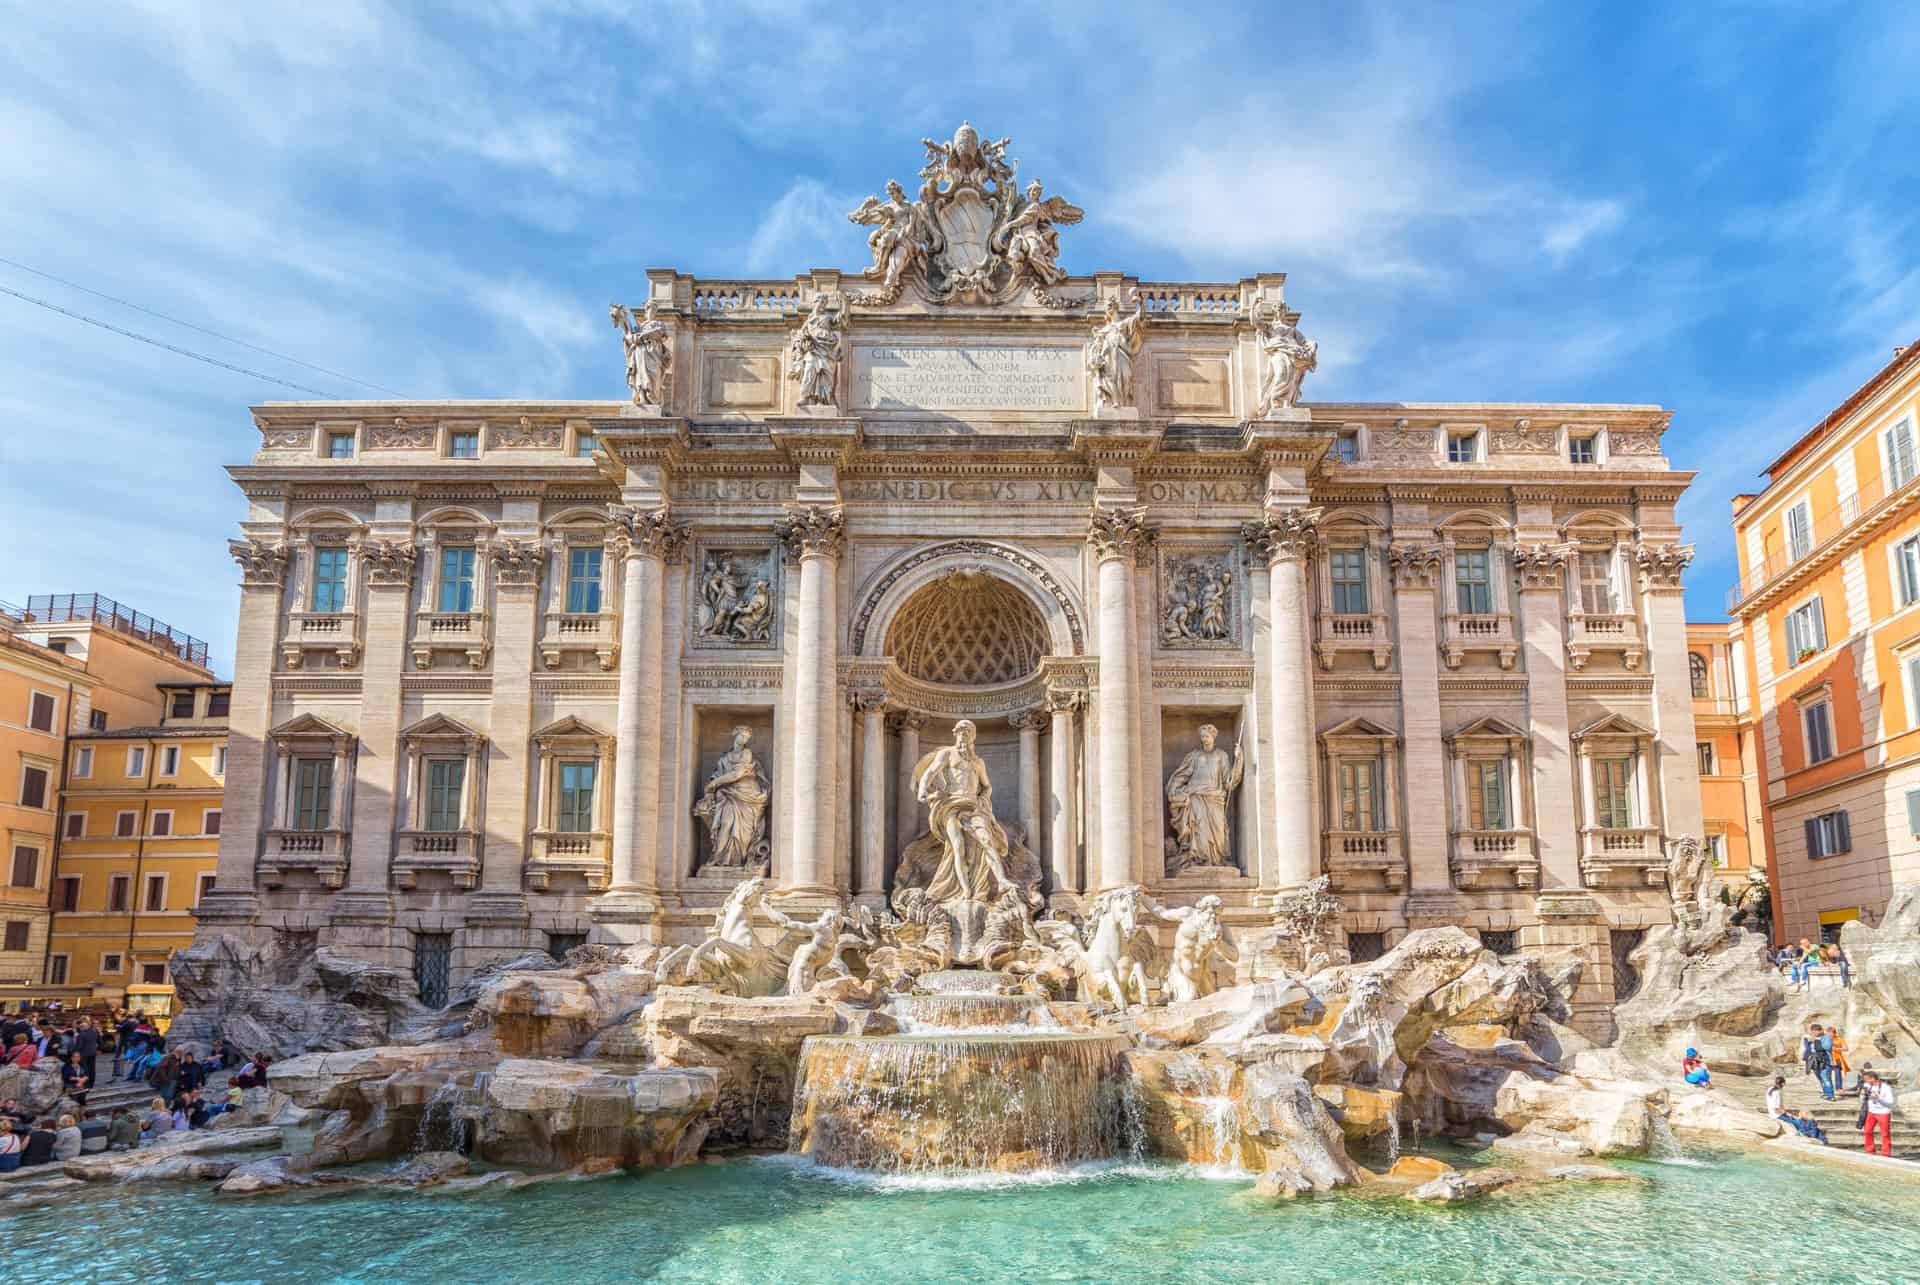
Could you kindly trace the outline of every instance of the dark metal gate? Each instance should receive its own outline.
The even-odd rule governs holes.
[[[442,933],[416,933],[414,941],[414,971],[422,1003],[434,1009],[443,1008],[448,1001],[450,986],[452,935]]]

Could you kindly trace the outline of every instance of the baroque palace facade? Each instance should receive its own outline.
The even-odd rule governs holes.
[[[1273,898],[1324,873],[1343,902],[1344,948],[1364,959],[1415,926],[1460,923],[1498,947],[1563,946],[1585,957],[1580,1007],[1601,1015],[1614,998],[1614,959],[1646,925],[1666,921],[1669,849],[1702,830],[1675,504],[1689,479],[1661,454],[1668,412],[1652,406],[1299,402],[1316,358],[1275,272],[1212,285],[1065,274],[1054,262],[1077,207],[1017,183],[1004,148],[963,127],[950,143],[931,143],[915,201],[896,184],[849,216],[871,229],[872,268],[770,281],[712,281],[652,270],[641,309],[615,308],[632,397],[623,402],[300,403],[256,407],[259,452],[231,473],[249,503],[235,551],[243,586],[219,879],[199,905],[203,928],[261,941],[281,931],[417,972],[429,1000],[489,959],[584,940],[696,941],[739,878],[765,872],[785,905],[884,904],[929,846],[915,770],[970,721],[1012,863],[1030,863],[1054,908],[1132,882],[1169,907],[1219,896],[1228,926],[1269,925]]]

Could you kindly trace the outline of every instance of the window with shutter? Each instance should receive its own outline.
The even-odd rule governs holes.
[[[438,832],[448,832],[458,829],[460,824],[462,790],[465,762],[458,759],[429,760],[426,819],[426,830]]]
[[[56,708],[55,697],[44,693],[35,692],[30,695],[30,703],[28,725],[31,730],[47,733],[53,732]]]
[[[1810,553],[1813,545],[1810,506],[1803,500],[1787,508],[1785,516],[1787,549],[1790,558],[1797,561]]]
[[[1920,789],[1906,791],[1906,802],[1910,833],[1915,837],[1920,838]]]
[[[1902,420],[1886,431],[1885,436],[1889,476],[1889,491],[1898,490],[1914,479],[1916,473],[1916,462],[1912,421]]]
[[[1835,752],[1830,702],[1823,699],[1807,705],[1803,711],[1803,723],[1806,741],[1806,759],[1809,764],[1817,764],[1833,757]]]

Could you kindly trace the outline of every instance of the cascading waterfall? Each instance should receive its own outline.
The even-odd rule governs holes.
[[[471,1145],[471,1123],[467,1110],[472,1090],[454,1078],[449,1078],[434,1091],[424,1104],[411,1146],[411,1153],[418,1154],[433,1151],[452,1151],[467,1152]]]

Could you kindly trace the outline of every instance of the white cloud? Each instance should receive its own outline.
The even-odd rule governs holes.
[[[750,273],[788,275],[812,267],[844,262],[850,240],[856,247],[865,230],[850,224],[846,213],[859,205],[859,198],[832,193],[817,179],[797,178],[768,210],[755,229],[744,255],[744,267]]]
[[[1547,225],[1541,239],[1541,249],[1557,263],[1562,263],[1591,239],[1612,231],[1620,226],[1625,216],[1625,206],[1618,200],[1609,199],[1597,201],[1573,203],[1563,216]]]

